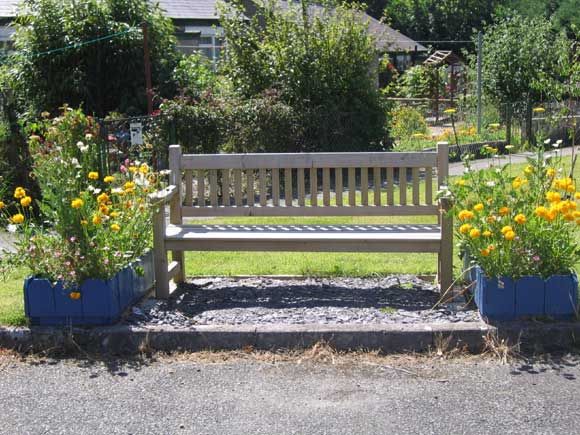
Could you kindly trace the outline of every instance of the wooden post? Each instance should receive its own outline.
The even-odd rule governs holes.
[[[169,145],[169,154],[170,184],[176,186],[176,193],[172,199],[170,205],[170,224],[181,225],[182,223],[182,206],[182,188],[181,165],[181,149],[180,145]],[[185,268],[184,255],[183,251],[172,251],[172,261],[176,261],[180,266],[179,271],[174,278],[174,282],[183,282],[185,278]]]
[[[161,202],[157,211],[155,212],[153,221],[154,227],[154,256],[155,262],[156,298],[161,299],[165,299],[169,297],[169,283],[168,268],[167,253],[165,249],[165,203]]]
[[[438,260],[438,280],[441,292],[447,292],[453,281],[453,221],[451,216],[447,213],[450,208],[450,203],[448,199],[444,198],[440,200],[440,209],[439,222],[441,229],[441,242]],[[437,145],[437,150],[438,190],[447,182],[449,163],[449,143],[440,141]]]

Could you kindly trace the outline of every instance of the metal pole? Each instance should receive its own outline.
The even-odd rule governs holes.
[[[153,111],[153,104],[152,100],[153,95],[151,77],[151,68],[149,52],[148,35],[148,27],[147,23],[143,23],[142,26],[143,35],[144,57],[145,76],[146,84],[147,108],[148,114],[151,114]]]
[[[481,133],[482,121],[482,58],[483,52],[482,48],[483,38],[482,32],[480,31],[477,38],[477,133],[480,134]]]

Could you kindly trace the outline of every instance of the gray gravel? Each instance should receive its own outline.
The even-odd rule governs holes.
[[[464,434],[576,434],[580,410],[577,405],[580,371],[577,360],[569,359],[531,365],[519,363],[512,367],[479,360],[461,359],[451,362],[435,360],[404,361],[364,361],[345,366],[322,365],[303,361],[262,363],[250,361],[208,363],[203,360],[165,360],[159,363],[106,361],[38,361],[33,363],[5,362],[0,357],[0,401],[1,417],[0,434],[145,435],[201,434],[206,435],[291,435]]]
[[[480,319],[475,309],[466,308],[463,303],[447,304],[434,308],[440,296],[435,285],[410,275],[402,275],[376,279],[338,278],[330,279],[303,279],[281,280],[262,278],[233,279],[225,278],[197,279],[180,286],[170,301],[147,300],[134,309],[126,322],[142,326],[169,325],[180,328],[188,328],[197,325],[250,325],[284,324],[288,325],[307,324],[329,325],[336,324],[398,324],[476,322]]]

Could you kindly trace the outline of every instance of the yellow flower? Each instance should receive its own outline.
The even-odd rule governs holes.
[[[514,221],[517,223],[521,225],[525,224],[526,220],[526,219],[525,215],[520,213],[521,214],[517,214],[514,218]]]
[[[480,251],[480,254],[484,257],[485,257],[489,256],[490,252],[489,249],[485,248]]]
[[[100,208],[100,212],[104,215],[109,215],[110,210],[108,209],[110,208],[104,205],[101,205]]]
[[[492,232],[488,230],[486,230],[481,234],[485,237],[490,237],[492,236]]]
[[[82,207],[83,205],[83,200],[79,198],[77,198],[71,201],[71,207],[75,209],[78,209]]]
[[[106,183],[110,183],[114,182],[115,179],[114,176],[109,175],[109,176],[104,177],[103,181]]]
[[[121,215],[117,212],[111,212],[110,215],[111,218],[116,218],[120,216]]]
[[[501,233],[504,235],[509,232],[513,232],[513,228],[510,226],[505,226],[501,229]]]
[[[88,221],[86,220],[81,220],[80,223],[82,226],[86,226],[88,223]]]
[[[556,179],[551,186],[569,192],[574,192],[576,189],[572,179],[570,177],[565,177],[567,178]]]
[[[28,196],[24,196],[20,201],[20,203],[23,207],[27,207],[30,206],[32,202],[32,198]]]
[[[102,222],[102,220],[100,216],[96,215],[92,217],[92,223],[96,225],[100,225]]]
[[[112,224],[110,228],[114,231],[118,232],[121,228],[118,224]]]
[[[543,217],[548,213],[548,210],[543,206],[538,206],[540,207],[536,207],[535,212],[536,216]]]
[[[2,209],[6,207],[6,204],[4,202],[0,201],[0,209]]]
[[[509,214],[510,210],[509,208],[504,206],[499,209],[499,213],[501,216],[505,216],[505,215]]]
[[[105,204],[109,202],[110,200],[110,199],[106,192],[105,194],[104,192],[97,196],[97,200],[99,204]]]
[[[426,136],[422,133],[415,133],[411,135],[413,136],[411,137],[416,138],[422,138]]]
[[[95,171],[91,171],[90,173],[89,171],[88,178],[91,180],[98,180],[99,178],[99,173]]]
[[[528,174],[528,175],[533,173],[534,171],[533,167],[528,165],[524,170],[525,173]]]
[[[462,224],[459,229],[460,233],[465,234],[466,234],[471,230],[472,226],[469,224]]]
[[[551,222],[555,220],[557,216],[557,212],[555,209],[551,208],[547,211],[549,212],[544,217],[546,220]]]
[[[574,196],[576,198],[574,199],[580,200],[580,192],[576,192]]]
[[[557,173],[557,171],[556,170],[552,168],[548,168],[546,171],[547,176],[551,178],[555,177]]]
[[[444,110],[444,113],[447,114],[454,114],[458,111],[457,110],[453,108],[451,108]]]
[[[72,292],[70,293],[70,297],[72,300],[76,300],[80,299],[81,295],[81,293],[79,292]]]
[[[463,179],[459,179],[455,181],[455,184],[460,186],[464,186],[466,185],[466,181]]]
[[[563,215],[563,217],[565,220],[570,222],[575,220],[575,218],[572,213],[567,213]]]
[[[481,231],[479,229],[475,228],[469,232],[469,236],[472,238],[476,238],[480,237],[481,233]]]
[[[514,239],[516,235],[515,232],[511,231],[509,231],[504,234],[504,238],[509,241],[513,240]]]
[[[528,180],[525,178],[517,177],[513,180],[512,185],[512,186],[514,189],[518,189],[523,185],[528,183]]]
[[[473,218],[474,214],[473,212],[463,209],[465,210],[460,211],[458,215],[459,220],[464,221]]]
[[[124,188],[128,190],[130,189],[134,189],[136,185],[134,182],[130,181],[129,181],[124,184]]]
[[[133,173],[137,171],[137,167],[134,166],[130,166],[128,169],[129,171]]]
[[[142,164],[139,169],[139,172],[144,175],[148,173],[149,172],[149,168],[147,164]]]
[[[19,199],[21,199],[25,197],[26,195],[25,189],[21,187],[17,187],[15,190],[14,194],[14,198]]]
[[[24,215],[23,215],[19,213],[14,215],[10,219],[12,223],[19,224],[23,223],[25,219]]]
[[[545,108],[541,107],[536,107],[531,110],[535,113],[541,113],[545,112]]]
[[[484,205],[481,203],[477,203],[479,204],[474,205],[473,209],[476,211],[480,211],[484,209]]]
[[[572,213],[575,218],[580,218],[580,211],[575,211]]]
[[[556,203],[560,202],[561,201],[561,197],[560,193],[552,191],[548,191],[546,194],[546,198],[549,202]]]

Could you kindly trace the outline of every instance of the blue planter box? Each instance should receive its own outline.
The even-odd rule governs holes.
[[[32,325],[104,325],[116,323],[125,309],[142,297],[154,284],[154,263],[153,252],[150,251],[139,259],[139,261],[128,265],[109,280],[93,279],[85,280],[81,285],[80,289],[65,289],[60,281],[54,284],[47,279],[30,277],[25,280],[24,286],[25,312]],[[69,295],[74,291],[79,291],[81,295],[80,299],[74,300]],[[143,274],[136,273],[138,267],[143,269]]]
[[[537,276],[526,276],[515,281],[509,277],[495,278],[488,278],[478,266],[475,270],[475,279],[476,283],[474,293],[475,302],[483,316],[491,320],[514,320],[520,318],[539,316],[547,316],[557,319],[571,318],[576,314],[578,303],[578,280],[575,274],[552,276],[546,280]]]

